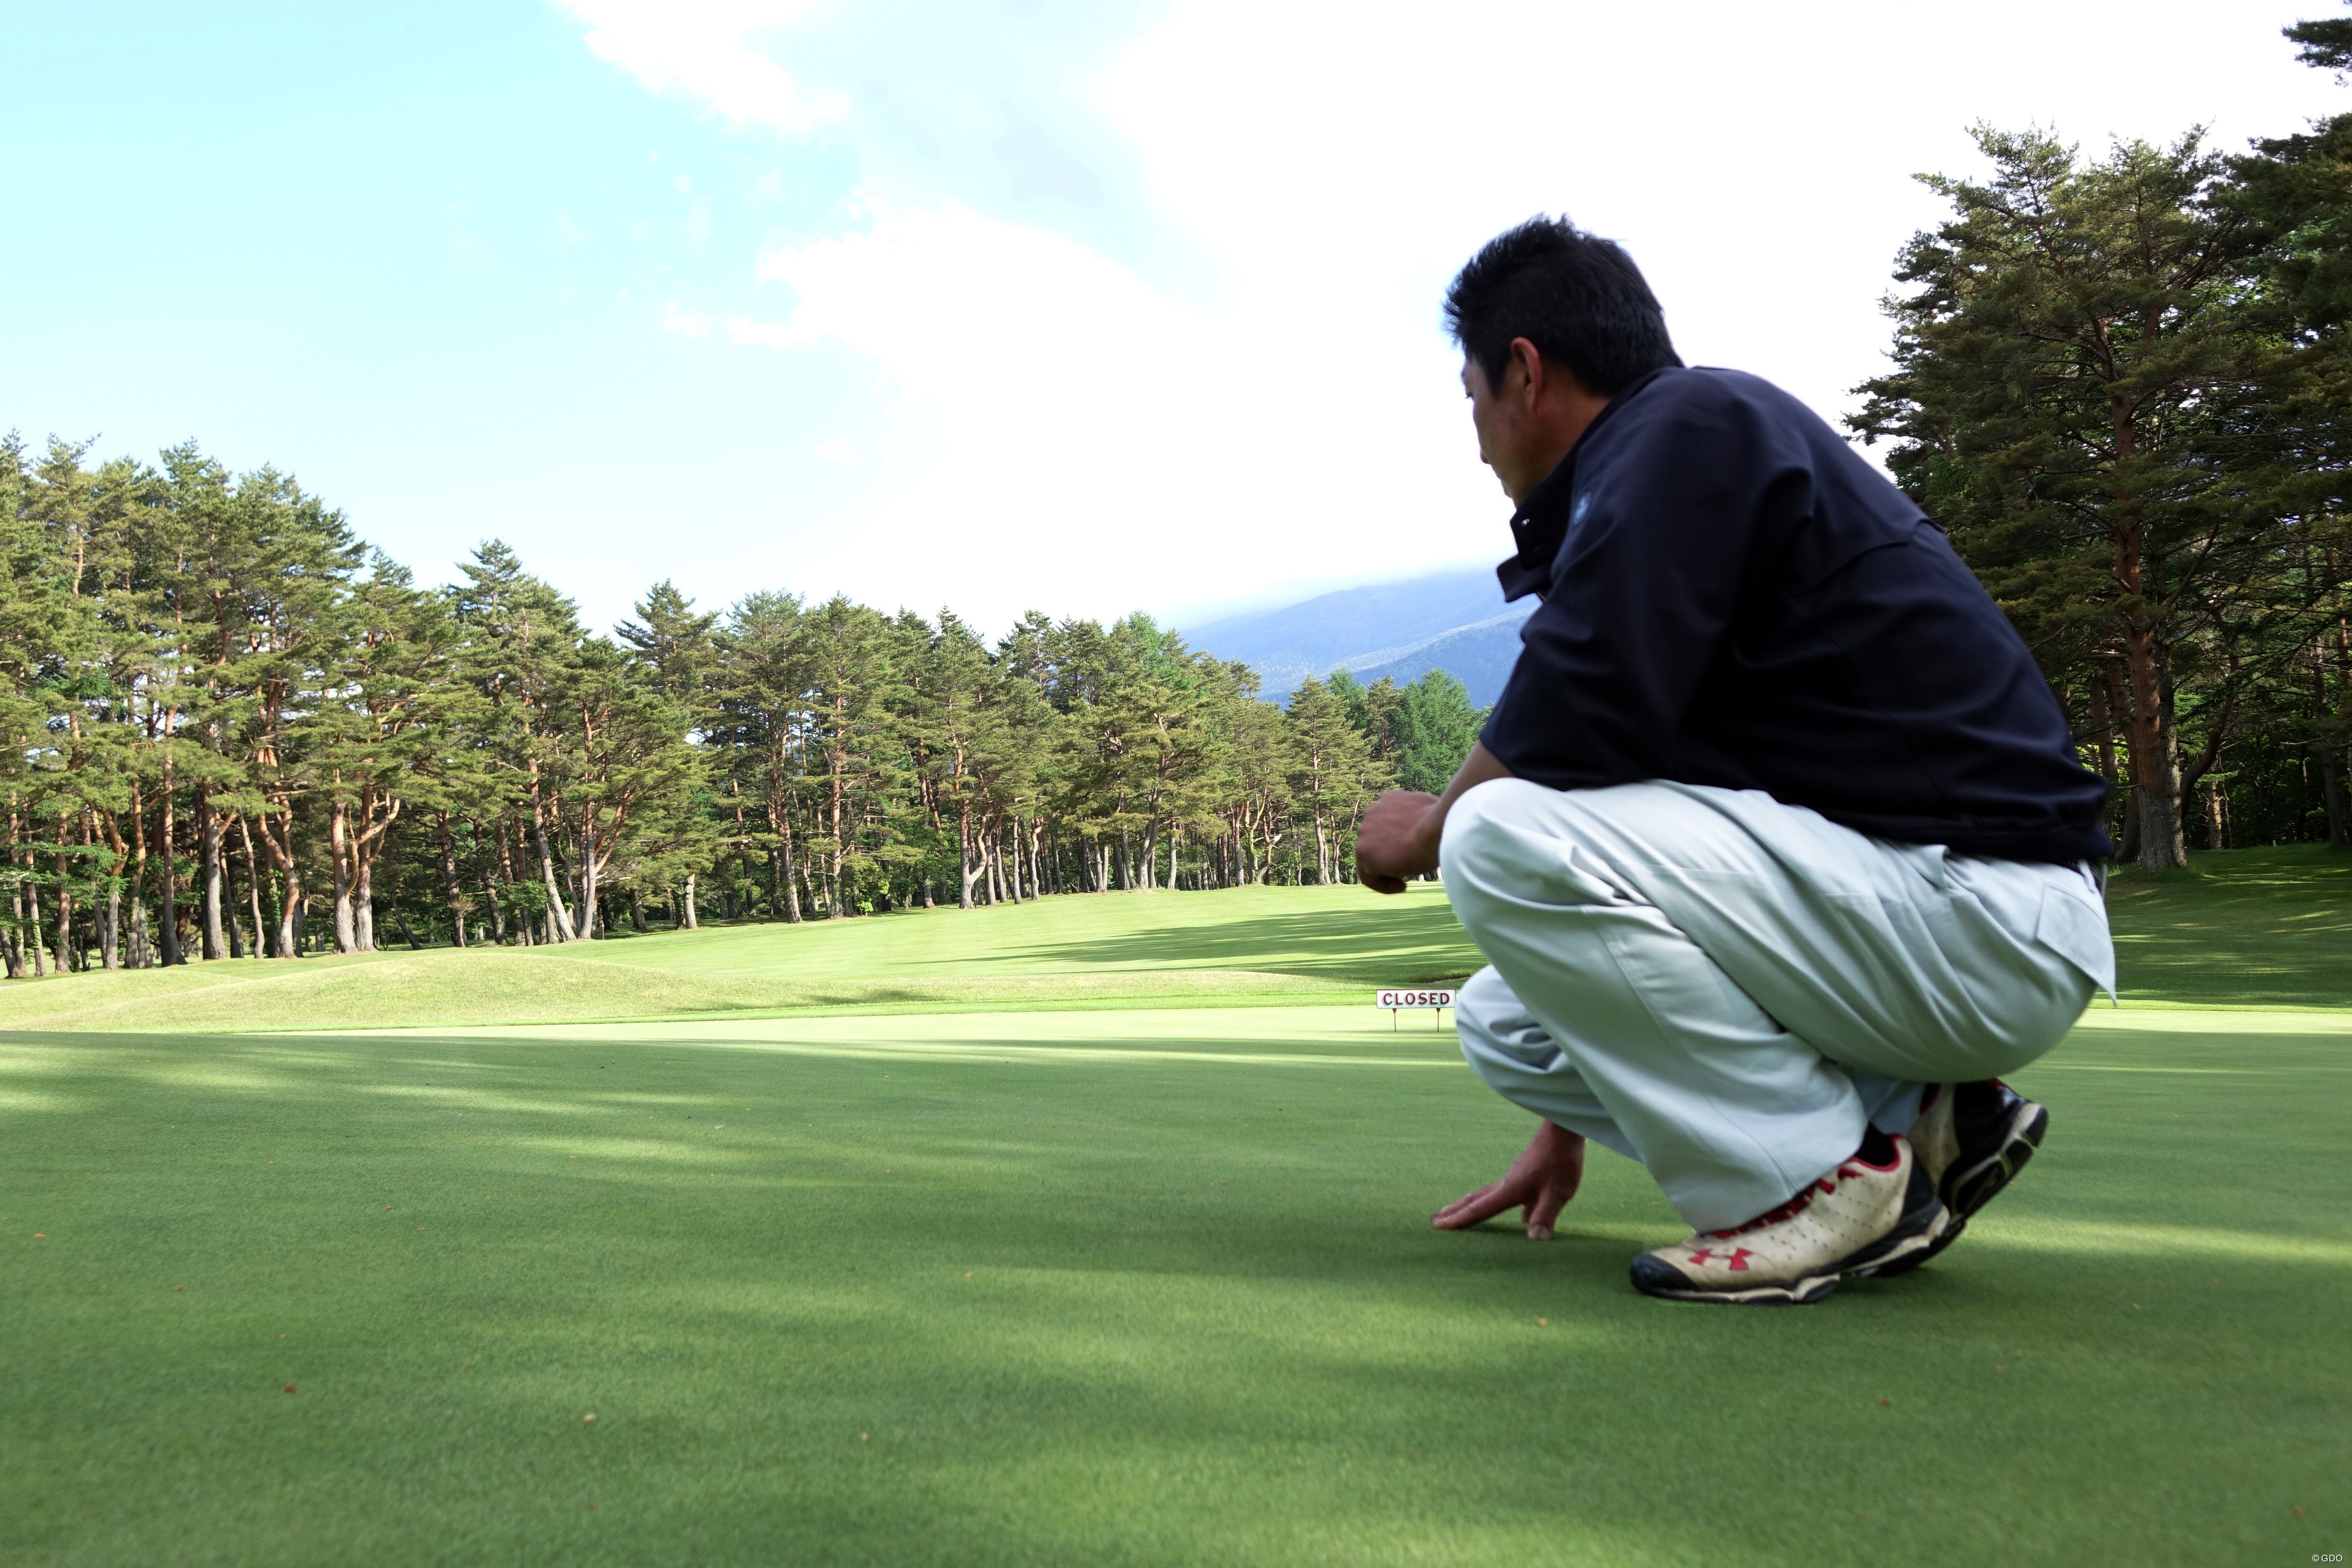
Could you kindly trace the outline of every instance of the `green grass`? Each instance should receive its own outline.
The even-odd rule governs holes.
[[[1497,1171],[1527,1126],[1462,1068],[1447,1030],[1317,1002],[1318,993],[1468,967],[1435,893],[1387,903],[1345,890],[1058,900],[1026,909],[642,939],[592,950],[257,966],[200,991],[178,971],[0,987],[0,1004],[83,994],[142,1031],[0,1034],[0,1563],[2302,1563],[2352,1536],[2352,1360],[2342,1350],[2352,1226],[2339,1144],[2352,1110],[2352,990],[2336,862],[2284,851],[2202,859],[2190,876],[2116,885],[2129,989],[2272,1011],[2101,1008],[2021,1085],[2053,1107],[2053,1137],[2034,1167],[1933,1268],[1799,1310],[1748,1313],[1649,1302],[1624,1283],[1630,1254],[1679,1233],[1641,1171],[1602,1155],[1555,1243],[1429,1232],[1427,1211]],[[403,967],[434,1006],[495,1014],[616,975],[596,1006],[726,994],[728,1015],[673,1021],[236,1036],[168,1029],[171,1010],[240,995],[279,1026],[305,1006],[341,1018],[371,994],[333,989]],[[530,997],[467,998],[485,974]],[[768,1017],[790,988],[825,1005]]]
[[[2352,1003],[2352,856],[2314,845],[2193,855],[2188,870],[2148,877],[2127,871],[2110,879],[2109,900],[2125,996],[2172,1005],[2341,1007]]]
[[[1744,1313],[1648,1302],[1624,1284],[1627,1256],[1677,1231],[1640,1171],[1604,1157],[1556,1244],[1427,1231],[1426,1210],[1494,1172],[1525,1131],[1428,1028],[1391,1031],[1357,1008],[877,1017],[352,1037],[16,1037],[5,1046],[8,1137],[0,1197],[0,1342],[9,1346],[0,1476],[10,1563],[1722,1563],[2265,1562],[2336,1547],[2352,1527],[2352,1367],[2341,1338],[2352,1251],[2337,1145],[2352,1104],[2343,1023],[2190,1013],[2102,1015],[2026,1083],[2057,1110],[2042,1161],[1935,1268],[1803,1310]]]
[[[1329,1003],[1372,986],[1457,980],[1481,962],[1434,884],[1417,884],[1403,899],[1376,900],[1351,887],[1072,897],[971,911],[910,911],[873,919],[786,925],[759,922],[551,948],[403,951],[286,963],[257,960],[0,984],[0,1029],[221,1033],[859,1011]],[[2153,878],[2119,874],[2110,887],[2126,1005],[2336,1007],[2352,1003],[2352,858],[2307,847],[2195,856],[2189,872]]]
[[[1435,884],[1420,884],[1402,899],[1378,900],[1355,888],[1271,889],[1057,898],[1025,906],[918,911],[856,921],[749,924],[548,948],[404,951],[288,962],[251,960],[0,984],[0,1028],[216,1032],[760,1014],[821,1008],[961,1008],[1329,1000],[1373,986],[1458,979],[1480,962]]]

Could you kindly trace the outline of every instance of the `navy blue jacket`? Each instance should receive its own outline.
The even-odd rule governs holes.
[[[1511,521],[1519,553],[1497,569],[1507,598],[1544,595],[1521,632],[1523,649],[1481,738],[1513,774],[1563,790],[1659,779],[1764,792],[1874,837],[2012,859],[2067,862],[2113,854],[2100,824],[2105,784],[2076,759],[2061,710],[2021,639],[1925,514],[1798,400],[1760,379],[1732,371],[1675,368],[1654,373],[1612,401]]]

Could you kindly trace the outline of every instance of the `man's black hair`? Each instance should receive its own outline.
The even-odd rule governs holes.
[[[1508,364],[1510,342],[1522,336],[1594,394],[1612,397],[1652,370],[1681,364],[1666,330],[1661,307],[1634,262],[1617,243],[1578,230],[1568,219],[1538,216],[1495,237],[1464,266],[1447,289],[1445,321],[1459,347],[1480,366],[1490,384],[1498,384]]]

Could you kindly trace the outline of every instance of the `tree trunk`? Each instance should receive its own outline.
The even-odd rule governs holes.
[[[241,959],[248,955],[250,948],[244,937],[243,906],[238,889],[236,858],[229,848],[226,829],[217,826],[219,819],[215,813],[216,832],[220,841],[219,858],[222,870],[223,920],[229,956]]]
[[[450,913],[454,943],[459,950],[467,947],[465,902],[458,878],[450,815],[447,811],[436,812],[439,861],[445,886],[445,896]]]
[[[2344,849],[2352,839],[2347,839],[2345,792],[2336,747],[2330,744],[2323,744],[2314,748],[2322,775],[2322,793],[2328,834],[2328,846],[2334,849]]]
[[[534,799],[531,830],[542,874],[542,879],[548,901],[547,913],[551,931],[555,933],[553,941],[567,942],[579,940],[571,911],[565,901],[555,869],[542,816]]]
[[[960,803],[958,815],[961,886],[959,899],[959,909],[969,911],[974,907],[973,886],[982,869],[975,864],[968,804]]]
[[[373,857],[361,852],[357,858],[357,881],[354,899],[357,950],[362,952],[376,952],[372,883]]]
[[[29,914],[29,924],[34,977],[45,977],[44,949],[42,935],[42,920],[37,884],[28,879],[25,885]],[[35,858],[28,850],[26,862],[29,873],[35,864]]]
[[[2126,623],[2123,642],[2131,698],[2129,727],[2132,779],[2138,807],[2137,859],[2142,870],[2170,870],[2183,862],[2174,853],[2179,836],[2177,801],[2170,791],[2168,737],[2163,721],[2161,685],[2151,630]]]
[[[66,830],[61,821],[58,826],[58,852],[54,858],[54,868],[57,908],[52,947],[58,973],[61,975],[71,972],[71,939],[72,899],[65,854]]]
[[[359,950],[352,901],[354,879],[347,807],[339,801],[330,810],[329,834],[332,876],[332,925],[334,950],[339,953],[349,953]]]
[[[26,930],[25,902],[25,886],[22,880],[12,880],[10,891],[10,921],[7,931],[0,935],[0,948],[5,948],[6,973],[9,979],[26,978],[25,935]],[[12,818],[12,842],[7,860],[13,871],[21,863],[13,843],[16,826]],[[37,922],[37,906],[32,918]]]
[[[582,914],[583,922],[583,936],[588,940],[596,940],[600,937],[601,912],[598,884],[598,856],[592,807],[583,822],[579,870]]]
[[[520,834],[519,825],[514,835],[508,833],[509,823],[503,820],[496,826],[495,837],[499,849],[497,886],[493,890],[492,906],[497,941],[504,942],[506,921],[512,914],[519,944],[528,945],[528,915],[514,902],[517,879],[514,870],[514,847]]]
[[[236,820],[246,859],[246,892],[249,908],[252,939],[248,956],[258,958],[268,955],[268,942],[263,919],[262,888],[257,854],[248,820],[240,814]]]
[[[197,827],[204,880],[202,953],[206,962],[225,959],[228,952],[223,931],[223,858],[218,816],[210,801],[208,789],[202,789],[197,798]]]
[[[302,890],[299,871],[293,854],[291,810],[286,808],[282,839],[272,832],[266,816],[254,819],[254,826],[279,879],[280,900],[275,956],[283,960],[299,956]]]
[[[184,962],[179,941],[176,887],[175,833],[171,760],[168,752],[164,759],[159,803],[160,819],[159,825],[161,928],[159,932],[160,960],[166,966],[179,965]]]
[[[2129,731],[2133,776],[2139,805],[2138,863],[2144,870],[2166,870],[2186,863],[2178,847],[2181,841],[2176,766],[2171,763],[2165,721],[2166,695],[2156,626],[2143,609],[2126,607],[2119,616],[2125,663],[2130,689]],[[2112,581],[2126,605],[2142,600],[2145,531],[2137,496],[2126,490],[2118,492],[2109,528]],[[2130,398],[2121,388],[2110,386],[2109,398],[2116,455],[2126,462],[2136,454],[2137,434]]]

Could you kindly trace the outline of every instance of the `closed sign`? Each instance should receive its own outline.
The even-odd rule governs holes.
[[[1448,989],[1386,989],[1376,992],[1376,1007],[1392,1010],[1409,1008],[1451,1008],[1454,1006],[1454,993]]]

